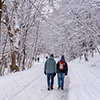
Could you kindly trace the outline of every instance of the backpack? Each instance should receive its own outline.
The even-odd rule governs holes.
[[[62,70],[64,69],[65,63],[65,62],[60,61],[59,64],[59,69]]]

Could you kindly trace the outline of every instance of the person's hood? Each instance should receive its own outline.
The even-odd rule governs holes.
[[[65,62],[65,59],[63,54],[60,61]]]
[[[49,59],[50,60],[54,60],[54,58],[50,56]]]

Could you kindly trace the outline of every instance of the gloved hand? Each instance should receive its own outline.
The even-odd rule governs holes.
[[[67,73],[64,75],[67,76]]]
[[[45,76],[46,75],[46,71],[44,71]]]
[[[66,72],[65,74],[67,77],[68,72]]]
[[[56,75],[56,73],[54,73],[54,78]]]

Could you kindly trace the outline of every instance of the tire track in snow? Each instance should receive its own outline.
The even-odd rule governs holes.
[[[13,100],[13,98],[14,98],[20,93],[28,87],[35,81],[41,77],[42,75],[41,73],[39,76],[34,79],[24,87],[19,91],[15,94],[14,93],[13,97],[12,97],[8,100]]]

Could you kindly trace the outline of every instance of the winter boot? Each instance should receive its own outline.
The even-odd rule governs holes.
[[[48,86],[48,92],[50,90],[50,86]]]
[[[60,88],[60,86],[58,86],[58,91]]]

